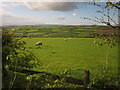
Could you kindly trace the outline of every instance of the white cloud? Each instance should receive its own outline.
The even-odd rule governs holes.
[[[11,2],[7,3],[9,2],[5,2],[1,4],[0,5],[2,7],[8,7],[6,8],[13,7],[17,7],[21,5],[25,5],[21,2]]]
[[[51,11],[70,11],[76,9],[78,9],[77,4],[78,6],[78,2],[56,2],[56,0],[51,0],[54,2],[11,2],[7,3],[9,2],[5,2],[1,4],[0,5],[2,7],[9,7],[7,8],[12,7],[17,7],[21,5],[24,5],[29,8],[29,9],[39,11],[37,10]]]
[[[24,1],[31,2],[89,2],[91,0],[2,0],[0,1],[7,2],[26,2]],[[120,0],[115,0],[118,1]],[[92,1],[93,1],[94,0],[92,0]],[[105,0],[103,0],[103,1],[104,1]]]
[[[0,14],[1,17],[2,15],[2,18],[0,18],[2,22],[0,23],[3,25],[18,25],[31,24],[36,24],[41,23],[40,20],[42,18],[36,18],[28,16],[18,16],[8,11],[4,10],[2,10],[2,14]]]
[[[40,10],[53,11],[70,11],[76,9],[78,9],[77,4],[79,3],[73,2],[24,2],[24,6],[25,4],[29,9],[34,10]]]
[[[65,16],[64,15],[60,15],[56,17],[57,19],[61,20],[65,20]]]
[[[76,16],[78,14],[74,13],[73,12],[72,16]]]

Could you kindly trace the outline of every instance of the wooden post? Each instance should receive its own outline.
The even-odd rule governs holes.
[[[87,88],[87,86],[89,83],[89,78],[90,74],[89,70],[84,70],[84,78],[83,82],[84,84],[84,88]]]

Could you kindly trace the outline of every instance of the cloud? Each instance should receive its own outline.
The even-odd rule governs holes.
[[[8,2],[10,3],[2,3],[0,6],[5,7],[16,7],[21,5],[25,5],[21,2],[10,2],[12,3]]]
[[[18,25],[31,24],[36,24],[41,23],[40,20],[40,18],[36,18],[28,16],[18,16],[8,11],[4,10],[2,10],[2,14],[0,14],[1,17],[2,15],[2,18],[0,18],[2,22],[0,22],[0,24],[5,25]]]
[[[72,16],[76,16],[78,14],[74,13],[73,12]]]
[[[85,2],[94,1],[92,0],[2,0],[0,1],[7,2],[23,2],[27,1],[32,2]],[[117,3],[119,0],[116,0]],[[97,1],[98,0],[96,0],[96,1]]]
[[[64,15],[60,15],[55,17],[60,20],[65,20],[65,16]]]
[[[37,10],[35,11],[39,10],[52,11],[70,11],[75,9],[79,9],[78,8],[77,6],[78,2],[24,2],[24,5],[28,7],[28,8],[32,10]]]
[[[46,11],[71,11],[75,9],[79,9],[78,8],[77,4],[78,6],[78,2],[54,2],[55,1],[57,0],[52,0],[53,2],[8,2],[10,3],[6,2],[2,3],[0,6],[3,7],[9,7],[7,8],[12,7],[17,7],[23,5],[24,5],[28,8],[35,11],[41,11],[39,10],[43,11],[41,10]]]
[[[65,20],[65,16],[63,15],[59,15],[57,16],[52,16],[53,19],[61,20]]]

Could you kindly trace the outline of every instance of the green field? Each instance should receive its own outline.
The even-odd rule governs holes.
[[[71,77],[79,78],[83,78],[82,77],[83,72],[82,69],[87,69],[91,71],[91,78],[100,71],[98,70],[106,66],[106,58],[107,60],[107,66],[110,70],[110,76],[116,77],[117,73],[118,63],[118,57],[117,46],[115,46],[111,48],[107,46],[98,46],[92,42],[97,41],[101,41],[101,40],[93,38],[73,38],[69,39],[68,37],[66,42],[64,39],[67,39],[65,38],[23,38],[23,40],[27,43],[26,45],[27,49],[31,50],[39,60],[42,65],[37,68],[32,69],[38,71],[43,71],[48,72],[54,74],[60,74],[64,72],[66,69],[71,75]],[[38,48],[34,45],[39,41],[42,41],[43,45],[42,44],[41,48]],[[107,55],[108,53],[108,57]]]
[[[26,69],[30,69],[30,71],[33,70],[33,72],[36,71],[47,73],[54,75],[57,75],[65,77],[71,77],[77,79],[83,80],[84,78],[84,71],[89,69],[90,73],[90,82],[88,86],[92,87],[92,85],[97,85],[101,87],[105,87],[103,86],[108,85],[118,86],[118,47],[116,39],[115,40],[113,33],[115,31],[111,30],[110,31],[110,27],[102,26],[17,26],[15,27],[4,27],[9,30],[13,30],[14,35],[13,38],[19,38],[19,34],[21,36],[22,34],[22,38],[21,40],[26,42],[24,49],[23,46],[21,49],[30,51],[32,52],[32,56],[36,56],[37,60],[34,64],[34,61],[29,62],[29,66],[30,65],[36,65],[31,68],[27,67],[24,68]],[[33,87],[41,87],[40,84],[44,83],[42,87],[47,88],[54,87],[66,87],[66,84],[70,85],[70,86],[67,87],[71,87],[73,88],[75,86],[71,86],[73,84],[66,83],[60,79],[59,81],[58,78],[54,80],[50,78],[48,80],[48,76],[42,77],[41,75],[45,76],[43,75],[45,74],[35,74],[26,76],[24,76],[28,74],[23,72],[24,75],[20,75],[19,74],[19,69],[18,72],[18,77],[16,81],[17,86],[19,82],[22,85],[19,87],[26,87],[27,85],[20,82],[29,83],[28,82],[32,84],[33,82]],[[37,41],[42,41],[43,46],[36,46]],[[110,33],[106,33],[108,29]],[[21,81],[18,80],[21,76],[21,78]],[[30,60],[30,58],[28,59],[23,59],[26,60]],[[82,85],[78,85],[79,88]],[[93,42],[96,41],[97,43]]]
[[[111,30],[111,29],[110,27],[102,26],[19,26],[17,27],[7,27],[10,28],[14,28],[16,30],[16,34],[14,35],[19,35],[23,34],[23,36],[30,37],[39,37],[50,38],[48,37],[53,38],[66,38],[70,37],[75,38],[87,38],[85,37],[90,38],[92,37],[93,38],[95,33],[100,30]]]

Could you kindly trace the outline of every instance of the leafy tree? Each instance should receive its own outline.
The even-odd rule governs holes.
[[[99,38],[104,40],[104,43],[103,41],[102,46],[104,44],[108,44],[111,48],[111,44],[113,46],[120,41],[119,40],[118,37],[119,39],[119,32],[118,34],[120,27],[119,22],[116,22],[112,16],[110,14],[111,10],[114,10],[115,12],[113,14],[114,17],[116,10],[118,13],[120,9],[119,5],[120,7],[120,2],[106,2],[103,4],[98,4],[101,2],[97,2],[93,1],[95,2],[90,2],[91,5],[94,5],[99,7],[103,10],[96,11],[97,13],[102,15],[100,18],[96,17],[95,18],[81,17],[79,18],[90,20],[92,20],[98,23],[102,23],[107,25],[108,29],[112,31],[111,32],[110,34],[106,33],[108,34],[104,33],[96,33],[96,35],[93,35]],[[120,16],[118,16],[118,20],[120,17]],[[114,24],[115,25],[112,24],[113,22]],[[100,45],[101,45],[101,44],[97,43]],[[105,16],[105,20],[104,18]]]
[[[97,73],[97,75],[99,75],[99,77],[97,76],[96,75],[93,79],[97,78],[98,79],[94,81],[97,81],[95,84],[103,86],[106,84],[110,83],[112,81],[120,83],[119,81],[120,81],[120,79],[119,77],[120,76],[116,76],[117,78],[115,79],[114,77],[110,77],[106,71],[110,70],[109,69],[109,67],[107,67],[109,54],[109,49],[113,47],[113,46],[117,44],[118,46],[120,42],[119,36],[120,38],[119,31],[120,27],[120,23],[115,21],[114,18],[112,18],[110,14],[111,10],[114,10],[114,12],[112,16],[116,15],[115,14],[115,12],[118,12],[119,14],[120,6],[120,2],[105,2],[103,6],[103,4],[99,4],[99,2],[97,2],[93,1],[95,2],[90,2],[91,5],[93,5],[97,6],[101,8],[101,10],[97,11],[95,11],[99,14],[101,14],[101,15],[100,19],[99,17],[91,18],[85,17],[81,17],[79,18],[90,20],[92,20],[98,23],[102,23],[106,25],[107,25],[106,31],[107,30],[109,30],[113,33],[95,33],[94,36],[96,36],[98,38],[103,40],[103,42],[99,42],[95,41],[94,43],[95,43],[101,46],[106,45],[110,46],[110,48],[108,47],[106,48],[107,50],[105,64],[106,62],[105,67],[104,69],[103,67],[103,71],[105,72],[101,72],[101,76],[100,74]],[[120,17],[118,13],[118,21]],[[118,65],[118,69],[120,68]],[[102,70],[101,68],[99,71]],[[119,71],[118,74],[120,74]],[[105,20],[104,18],[105,16]],[[114,22],[114,26],[113,24]],[[117,79],[119,79],[119,80],[117,80]]]
[[[90,20],[92,20],[96,22],[106,24],[108,26],[112,27],[113,28],[117,28],[118,29],[119,28],[120,30],[119,24],[110,16],[110,12],[113,8],[114,10],[119,12],[120,8],[120,2],[113,2],[115,3],[111,2],[107,2],[103,5],[99,4],[101,2],[97,2],[93,1],[95,2],[91,2],[88,4],[93,5],[100,7],[102,10],[103,11],[95,11],[98,13],[104,15],[100,17],[102,18],[94,17],[96,18],[92,18],[82,17],[79,18]],[[110,21],[111,21],[118,27],[113,26]],[[104,20],[103,16],[104,16],[108,19],[106,20]],[[120,16],[118,16],[118,18],[119,20]],[[112,14],[115,15],[115,14],[116,13]]]
[[[7,80],[8,78],[9,80],[8,74],[7,76],[8,72],[9,71],[16,72],[16,70],[21,69],[29,69],[34,67],[38,64],[35,63],[37,63],[37,59],[33,54],[32,52],[27,50],[25,47],[25,42],[21,40],[22,36],[21,36],[18,38],[14,37],[15,31],[14,29],[11,29],[3,27],[2,30],[2,55],[3,71],[3,88],[4,86],[4,85]],[[15,73],[14,80],[13,78],[12,83],[14,83],[16,76],[16,75]],[[13,85],[11,84],[9,88]]]

